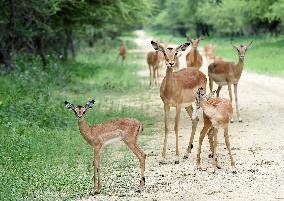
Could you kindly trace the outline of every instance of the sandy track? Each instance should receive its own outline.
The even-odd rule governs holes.
[[[140,194],[136,193],[132,190],[123,197],[112,196],[110,197],[100,196],[87,198],[93,200],[199,200],[284,200],[284,136],[283,132],[284,126],[284,101],[282,100],[284,96],[284,79],[249,73],[245,71],[239,83],[239,102],[243,123],[234,123],[230,125],[230,137],[233,156],[236,162],[237,173],[233,175],[230,171],[230,164],[221,129],[218,134],[218,157],[221,168],[214,174],[211,173],[211,161],[207,158],[209,151],[209,144],[207,138],[204,140],[202,152],[202,163],[203,171],[198,171],[194,174],[195,167],[196,149],[203,122],[200,121],[195,137],[193,151],[188,160],[180,159],[180,164],[174,165],[175,138],[173,130],[175,109],[171,108],[170,119],[169,149],[167,155],[169,164],[159,166],[159,162],[163,144],[164,131],[163,124],[163,115],[162,102],[159,96],[159,89],[154,89],[157,91],[148,96],[148,107],[151,112],[155,112],[161,116],[160,120],[157,124],[156,133],[148,143],[143,148],[148,155],[146,163],[146,190]],[[180,141],[180,154],[184,153],[188,143],[191,123],[184,109],[181,116],[179,143]],[[142,55],[152,49],[149,38],[146,37],[142,31],[138,33],[137,43]],[[221,92],[222,97],[228,97],[228,90],[224,86]],[[142,76],[148,77],[148,69],[145,64],[145,71],[138,73]],[[206,71],[207,62],[205,61],[202,71]]]

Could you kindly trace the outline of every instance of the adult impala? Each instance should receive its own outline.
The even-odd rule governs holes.
[[[198,50],[198,46],[200,41],[204,39],[204,36],[201,35],[200,37],[195,39],[188,37],[187,38],[187,39],[190,43],[192,45],[192,49],[190,51],[186,56],[186,59],[187,67],[193,67],[199,69],[201,68],[203,62],[202,57]]]
[[[197,69],[193,68],[185,68],[176,72],[172,72],[176,64],[178,54],[182,51],[185,51],[190,44],[188,43],[183,44],[175,48],[165,48],[157,42],[151,41],[152,46],[155,50],[160,51],[164,54],[164,59],[167,67],[166,74],[161,84],[160,89],[160,96],[164,104],[165,122],[165,129],[164,144],[162,156],[162,164],[165,160],[167,147],[167,142],[169,130],[168,128],[169,120],[169,113],[170,107],[176,107],[175,126],[176,147],[175,160],[175,164],[179,164],[179,154],[178,133],[180,116],[181,108],[184,107],[191,119],[192,115],[192,109],[191,105],[194,101],[197,90],[201,87],[205,88],[207,80],[205,75]],[[184,158],[187,158],[192,148],[192,144],[194,136],[198,122],[198,118],[192,121],[192,129],[188,147],[185,154]]]
[[[83,137],[94,149],[94,178],[93,176],[94,184],[93,193],[98,193],[101,187],[100,164],[100,151],[103,145],[117,141],[123,141],[138,158],[140,163],[141,172],[140,189],[143,189],[145,182],[144,172],[145,170],[145,161],[146,155],[139,147],[137,143],[138,136],[140,135],[143,130],[143,126],[142,123],[135,119],[131,119],[127,118],[119,119],[104,123],[91,126],[88,125],[84,118],[84,114],[90,109],[92,108],[95,101],[91,100],[84,106],[75,106],[71,103],[65,101],[65,107],[73,111],[77,117],[79,126],[80,132]]]
[[[238,63],[223,61],[218,61],[211,63],[208,67],[209,84],[210,90],[212,93],[213,84],[213,80],[218,86],[217,93],[217,97],[219,97],[219,94],[221,89],[223,85],[227,85],[231,103],[232,101],[232,93],[231,86],[233,83],[234,87],[234,91],[236,106],[237,118],[239,122],[242,122],[239,111],[238,100],[237,91],[238,83],[240,79],[243,70],[246,50],[251,47],[252,42],[251,42],[247,45],[243,45],[237,46],[232,44],[232,46],[236,49],[238,53],[239,59]]]

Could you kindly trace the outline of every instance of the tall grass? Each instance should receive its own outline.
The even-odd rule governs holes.
[[[234,38],[232,42],[237,45],[246,44],[253,40],[252,48],[247,51],[246,56],[245,65],[245,69],[251,71],[264,74],[275,75],[280,76],[284,76],[284,66],[283,62],[284,58],[284,36],[273,37],[268,35],[262,35],[258,36],[249,36]],[[203,47],[207,44],[213,44],[217,46],[216,51],[216,55],[223,57],[226,60],[238,62],[237,52],[230,44],[230,38],[220,37],[206,37],[200,44],[201,47]],[[157,32],[148,32],[149,35],[169,42],[177,44],[184,43],[187,39],[184,37],[177,37]]]
[[[78,131],[76,119],[73,113],[65,109],[63,103],[66,99],[76,104],[84,104],[90,99],[95,99],[96,103],[93,109],[86,114],[86,119],[91,123],[98,123],[120,117],[132,117],[144,122],[145,128],[144,136],[151,133],[149,126],[155,121],[153,116],[146,115],[142,109],[117,105],[116,102],[122,95],[143,93],[147,89],[141,83],[140,79],[136,74],[140,67],[131,63],[131,56],[127,58],[129,63],[122,66],[117,58],[115,49],[97,45],[96,48],[85,50],[78,55],[77,61],[70,61],[66,63],[51,58],[46,71],[41,65],[40,61],[36,58],[29,60],[22,56],[17,59],[17,68],[13,73],[0,75],[0,182],[0,200],[24,200],[28,199],[47,200],[69,199],[79,197],[89,192],[92,188],[93,166],[92,168],[93,153],[92,148],[85,143]],[[106,147],[102,157],[102,175],[109,175],[110,168],[115,172],[114,164],[119,167],[127,168],[131,167],[134,156],[124,148],[113,146],[115,147]],[[124,154],[126,159],[117,160],[113,163],[113,152]],[[109,189],[102,189],[106,194]]]

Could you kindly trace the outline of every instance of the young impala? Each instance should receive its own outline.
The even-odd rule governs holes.
[[[204,137],[208,132],[209,141],[211,150],[213,155],[212,162],[213,168],[213,172],[215,172],[217,165],[216,151],[217,149],[217,136],[218,128],[224,128],[224,134],[225,142],[230,158],[233,171],[235,167],[235,163],[232,156],[230,144],[228,131],[230,120],[232,116],[233,111],[231,103],[229,100],[222,98],[212,98],[215,92],[211,92],[209,95],[205,95],[203,88],[199,88],[197,92],[195,103],[193,105],[193,119],[197,118],[197,110],[201,107],[203,111],[204,126],[200,134],[199,141],[198,151],[197,156],[197,161],[196,163],[198,168],[200,168],[200,162],[201,146],[203,142]]]
[[[138,158],[140,163],[141,172],[140,189],[143,189],[145,182],[144,172],[145,170],[145,161],[146,155],[139,147],[137,143],[138,136],[140,135],[143,130],[143,126],[142,123],[135,119],[126,118],[114,120],[109,122],[89,126],[84,118],[84,114],[90,109],[92,108],[95,101],[91,100],[84,106],[79,105],[75,107],[72,103],[65,101],[65,107],[68,109],[73,111],[78,120],[79,129],[81,134],[86,141],[94,148],[94,178],[93,176],[94,186],[93,193],[98,193],[101,187],[100,164],[100,152],[103,145],[117,141],[123,141]]]

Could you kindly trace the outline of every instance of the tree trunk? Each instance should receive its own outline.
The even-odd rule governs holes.
[[[65,32],[66,38],[64,49],[64,60],[67,60],[68,58],[68,49],[70,48],[72,59],[75,59],[76,55],[76,53],[73,40],[72,34],[72,30],[69,28],[65,28]]]
[[[47,61],[43,50],[44,48],[44,40],[42,36],[37,36],[35,39],[35,43],[38,56],[39,55],[40,55],[44,68],[47,64]]]
[[[7,71],[12,70],[13,66],[12,67],[11,56],[11,51],[10,49],[5,47],[4,45],[3,47],[3,43],[1,43],[0,52],[0,64],[3,64],[5,67]]]

